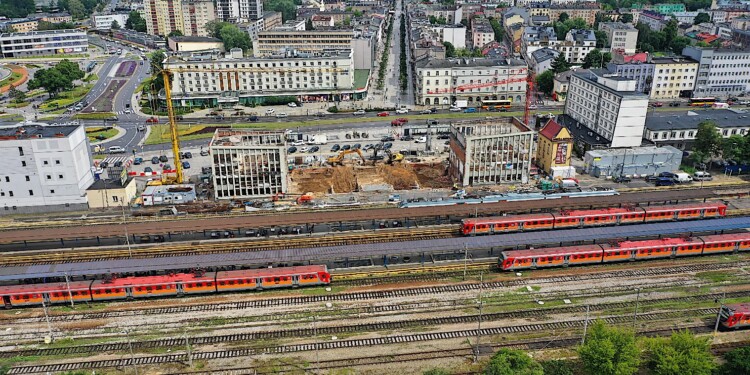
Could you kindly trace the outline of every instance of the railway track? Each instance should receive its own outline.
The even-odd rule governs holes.
[[[552,284],[621,278],[648,277],[732,269],[740,267],[750,266],[750,261],[730,263],[710,263],[660,268],[644,268],[632,270],[622,270],[581,275],[572,275],[482,283],[471,283],[385,290],[379,291],[355,292],[325,295],[292,296],[288,297],[252,300],[248,301],[139,309],[129,309],[81,314],[50,314],[50,320],[57,322],[79,321],[86,319],[101,319],[145,315],[161,315],[200,312],[225,311],[285,306],[293,306],[309,304],[319,304],[329,302],[354,302],[370,300],[383,300],[387,299],[461,292],[472,292],[481,289],[488,290],[511,287],[525,286],[531,284]],[[35,318],[24,318],[23,322],[45,322],[44,316]],[[12,317],[0,316],[0,321],[12,320]]]
[[[268,340],[289,338],[310,337],[320,335],[339,335],[366,332],[399,330],[417,327],[473,323],[479,321],[479,314],[421,319],[386,321],[375,323],[332,326],[313,328],[302,328],[286,330],[271,330],[228,335],[218,335],[194,337],[190,338],[191,345],[211,345],[232,342],[250,342],[260,340]],[[61,356],[79,354],[120,351],[131,348],[145,350],[155,348],[176,348],[186,344],[183,337],[127,343],[112,343],[93,345],[53,348],[22,350],[4,351],[0,352],[0,358],[10,358],[18,356]],[[529,309],[510,312],[486,313],[481,316],[482,322],[496,321],[504,319],[517,319],[540,318],[553,314],[586,313],[587,306],[563,306],[558,307],[539,309]],[[648,305],[669,302],[698,302],[720,298],[748,297],[745,291],[721,294],[709,294],[698,296],[677,297],[642,300],[641,305],[645,309]],[[589,311],[606,311],[616,309],[632,308],[632,301],[594,304],[588,305]]]
[[[617,196],[611,196],[604,200],[599,197],[587,197],[564,200],[564,204],[559,200],[550,200],[490,203],[478,205],[464,205],[412,208],[408,209],[393,208],[339,210],[341,211],[319,211],[265,215],[220,215],[195,219],[188,217],[182,219],[154,222],[142,221],[126,223],[128,233],[136,235],[152,235],[157,234],[199,232],[206,230],[224,230],[228,228],[251,228],[328,223],[351,222],[428,217],[462,217],[479,214],[520,213],[540,210],[564,208],[569,209],[589,207],[607,207],[625,204],[642,204],[646,202],[669,202],[700,199],[717,199],[722,197],[746,195],[749,191],[750,184],[744,183],[735,185],[701,189],[695,188],[662,189],[653,191],[637,192],[626,192]],[[69,225],[57,227],[49,225],[42,228],[4,230],[0,243],[13,243],[17,242],[104,237],[117,237],[123,233],[123,224],[118,220],[104,224]]]
[[[462,330],[387,336],[373,338],[342,340],[284,345],[275,345],[253,348],[242,348],[217,351],[195,352],[191,353],[191,360],[210,360],[276,354],[286,354],[310,351],[368,347],[373,346],[476,337],[478,335],[489,336],[578,329],[584,325],[585,319],[574,319],[547,323],[528,324],[480,329]],[[166,363],[185,362],[190,360],[186,352],[176,354],[141,356],[125,359],[100,360],[14,367],[7,374],[29,374],[77,370],[91,368],[106,368],[139,365],[150,365]],[[637,319],[641,322],[690,317],[703,317],[717,314],[717,308],[702,308],[640,314]],[[605,317],[600,319],[610,324],[621,324],[631,322],[634,316],[626,315]],[[221,343],[231,341],[244,340],[244,334],[217,336],[217,340],[210,343]],[[176,346],[185,346],[185,338],[174,338],[172,343]],[[129,350],[128,343],[108,344],[111,345],[120,345],[116,350]],[[190,345],[202,345],[193,338]]]

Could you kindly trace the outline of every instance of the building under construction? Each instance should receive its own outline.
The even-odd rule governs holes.
[[[529,128],[517,118],[498,117],[487,120],[458,122],[451,125],[451,135],[449,162],[450,174],[458,182],[465,186],[488,185],[507,183],[527,183],[529,179],[534,138],[535,132]]]
[[[212,162],[213,180],[216,199],[241,199],[267,197],[286,192],[287,188],[287,156],[283,131],[260,131],[225,129],[217,129],[209,146]]]

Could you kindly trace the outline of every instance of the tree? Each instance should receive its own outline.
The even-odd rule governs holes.
[[[363,12],[359,10],[355,10],[353,13],[353,16],[358,18],[363,16]]]
[[[710,47],[710,46],[707,42],[703,41],[698,41],[696,44],[697,47]]]
[[[690,45],[691,43],[690,39],[686,37],[678,36],[677,35],[670,43],[670,48],[675,54],[680,55],[685,47]]]
[[[612,55],[611,52],[606,52],[602,54],[602,66],[606,66],[612,59]]]
[[[601,68],[603,65],[603,58],[602,54],[600,50],[595,48],[588,53],[585,57],[582,67],[586,69],[592,68]]]
[[[585,20],[581,18],[571,18],[563,22],[555,22],[551,25],[554,28],[557,35],[558,39],[563,40],[570,29],[587,29],[587,24]]]
[[[707,23],[711,21],[711,17],[710,14],[701,12],[694,18],[694,25],[697,25],[703,23]]]
[[[633,333],[624,329],[615,327],[609,327],[602,321],[595,321],[586,337],[585,344],[578,348],[579,357],[586,373],[590,375],[627,375],[634,374],[638,371],[640,359],[640,353]]]
[[[570,64],[566,59],[564,55],[565,54],[560,53],[551,64],[551,69],[555,75],[556,74],[557,74],[570,70]]]
[[[229,24],[224,22],[214,20],[206,23],[205,28],[208,33],[210,37],[217,38],[221,37],[220,36],[220,31],[223,26]]]
[[[77,63],[73,63],[66,59],[64,59],[51,68],[45,69],[40,69],[35,72],[33,79],[28,81],[28,88],[33,89],[41,87],[45,89],[53,96],[63,90],[68,90],[74,87],[73,81],[84,78],[85,74],[79,67]]]
[[[620,16],[620,21],[624,23],[632,23],[633,21],[633,15],[630,13],[625,13]]]
[[[53,23],[45,21],[38,21],[37,31],[53,30],[68,29],[75,29],[75,24],[67,22]]]
[[[151,54],[150,60],[150,70],[156,75],[152,82],[153,88],[157,93],[164,88],[164,83],[163,79],[162,74],[160,74],[163,69],[163,63],[166,58],[165,52],[158,50]],[[152,90],[148,86],[147,90]]]
[[[721,154],[723,159],[727,160],[729,159],[734,160],[745,161],[746,157],[746,152],[748,145],[746,137],[739,135],[733,135],[728,138],[723,138],[721,141]]]
[[[119,30],[121,27],[117,20],[113,20],[110,27],[113,30]]]
[[[224,44],[225,49],[228,51],[234,48],[241,48],[245,52],[249,51],[253,46],[248,34],[239,29],[236,25],[228,24],[224,24],[219,32],[219,39],[221,39]]]
[[[86,9],[81,1],[82,0],[68,0],[68,9],[73,19],[80,19],[86,17]]]
[[[166,36],[171,37],[177,37],[185,35],[182,32],[182,31],[176,29],[174,30],[173,30]]]
[[[563,23],[567,21],[570,17],[566,12],[561,12],[558,18],[558,21]]]
[[[314,30],[314,25],[313,27],[312,19],[311,18],[307,18],[305,24],[305,29],[308,30]]]
[[[722,375],[750,374],[750,346],[747,346],[728,351],[724,356],[725,362],[719,369],[719,374]]]
[[[424,372],[423,375],[449,375],[452,373],[442,368],[433,368],[435,369],[431,369]]]
[[[484,372],[487,375],[543,375],[544,373],[541,365],[530,357],[524,352],[519,350],[501,349],[492,356]]]
[[[264,2],[264,7],[265,9],[282,13],[282,17],[283,21],[292,20],[296,18],[297,14],[296,15],[297,3],[295,0],[270,0]]]
[[[14,100],[15,102],[19,103],[26,99],[26,94],[22,91],[19,90],[14,86],[12,84],[8,92],[8,96]]]
[[[504,30],[499,21],[493,18],[489,18],[489,22],[493,30],[495,38],[495,41],[499,42],[503,42],[504,36]]]
[[[147,28],[146,21],[140,14],[139,12],[135,11],[131,11],[126,22],[125,27],[128,29],[134,30],[140,32],[146,32]]]
[[[708,120],[704,120],[698,124],[698,129],[696,133],[695,140],[693,148],[694,152],[700,153],[706,157],[713,157],[718,156],[722,140],[722,138],[717,129],[715,122]],[[701,160],[702,163],[705,160]]]
[[[542,366],[544,371],[544,375],[576,375],[573,366],[569,362],[562,360],[550,360],[548,361],[544,361],[540,363]]]
[[[350,26],[351,24],[351,18],[350,16],[346,16],[344,19],[343,24],[345,26]]]
[[[678,34],[678,23],[676,19],[673,18],[668,21],[666,25],[662,31],[663,32],[665,37],[665,41],[669,43],[670,42],[676,38]]]
[[[674,332],[669,339],[654,339],[649,341],[649,359],[648,363],[653,375],[680,375],[684,374],[699,375],[711,375],[716,366],[713,359],[708,339],[704,338],[698,338],[688,331]]]
[[[540,91],[545,93],[549,95],[551,94],[554,87],[554,74],[552,70],[546,70],[546,71],[536,76],[536,82]]]
[[[455,57],[456,55],[456,50],[452,43],[448,42],[443,42],[443,44],[446,50],[446,57]]]
[[[81,70],[78,64],[65,59],[57,63],[54,68],[62,72],[64,76],[72,81],[83,79],[85,76],[85,71]]]
[[[3,0],[0,4],[0,14],[9,18],[21,18],[26,17],[31,14],[35,12],[36,8],[34,0]]]
[[[605,31],[597,30],[594,31],[595,34],[596,40],[596,48],[604,48],[608,46],[608,39],[607,35]]]

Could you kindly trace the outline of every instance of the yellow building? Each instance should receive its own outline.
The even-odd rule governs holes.
[[[537,165],[549,175],[553,167],[566,167],[570,166],[570,160],[572,149],[572,144],[573,138],[567,129],[559,124],[554,119],[550,119],[539,132],[536,160]]]
[[[130,178],[123,183],[120,178],[107,180],[101,179],[94,182],[86,191],[89,208],[93,209],[104,208],[118,208],[122,206],[127,206],[136,196],[136,184],[134,179]]]
[[[654,67],[654,72],[651,86],[650,99],[671,100],[689,96],[689,93],[693,91],[698,69],[698,62],[686,57],[655,57],[650,60]]]
[[[24,19],[22,20],[12,21],[7,24],[9,28],[12,28],[13,32],[18,33],[23,33],[27,32],[36,31],[38,27],[38,20],[34,19]]]

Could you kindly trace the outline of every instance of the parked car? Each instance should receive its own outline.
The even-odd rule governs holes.
[[[153,171],[154,170],[150,167],[145,167],[144,170],[145,173],[152,173]]]
[[[304,146],[306,144],[305,141],[299,140],[295,141],[294,140],[291,144],[294,146]]]
[[[251,122],[257,122],[259,120],[258,117],[259,116],[251,116],[247,118],[246,117],[246,121]]]
[[[354,112],[353,111],[353,115],[364,115],[366,114],[365,110],[361,109],[359,110],[358,110]]]
[[[346,150],[350,150],[351,149],[351,145],[345,144],[347,145],[343,145],[341,148],[341,150],[346,151]]]
[[[385,136],[381,138],[381,142],[391,142],[395,141],[395,138],[392,136]]]
[[[155,117],[151,117],[146,120],[147,123],[159,123],[159,122],[158,118]]]
[[[462,111],[462,109],[458,107],[452,106],[449,108],[450,113],[451,112],[458,112]]]
[[[400,108],[396,110],[396,113],[399,114],[407,114],[409,110],[406,108]]]
[[[265,115],[271,115],[275,113],[275,109],[271,108],[270,108],[268,109],[267,109],[265,113],[267,114]]]
[[[633,180],[629,177],[625,176],[618,176],[614,178],[613,181],[617,183],[628,183],[632,181]]]
[[[670,172],[662,172],[657,176],[660,178],[665,178],[674,179],[678,176],[674,173]]]
[[[277,118],[285,118],[289,116],[285,113],[279,113],[274,116]]]
[[[171,170],[172,168],[173,167],[169,164],[164,164],[163,166],[163,170]]]
[[[189,162],[185,161],[183,162],[182,163],[182,168],[185,169],[190,169],[190,167],[191,167]]]
[[[290,155],[291,154],[295,153],[297,150],[298,149],[294,146],[292,146],[287,149],[287,151]]]
[[[294,102],[290,102],[289,104],[288,102],[288,107],[292,108],[296,108],[297,106],[298,105]]]
[[[159,157],[159,161],[163,163],[167,162],[168,161],[168,157],[164,155],[162,155]]]
[[[361,148],[361,144],[357,143],[353,145],[352,144],[351,149],[356,150],[354,149],[359,149]]]
[[[432,113],[431,110],[427,109],[420,111],[420,114],[430,114]]]
[[[680,106],[680,102],[672,102],[668,105],[671,107],[678,107]]]
[[[427,137],[425,136],[421,136],[423,137],[420,137],[416,139],[415,138],[415,143],[426,143],[427,139]]]
[[[399,138],[402,141],[411,141],[413,138],[412,137],[407,135],[404,135]]]
[[[317,146],[314,146],[310,148],[308,152],[310,153],[314,153],[319,151],[321,149]]]
[[[307,152],[311,149],[308,147],[303,147],[299,148],[299,151],[305,153],[303,152]]]
[[[375,147],[372,144],[368,144],[363,147],[363,151],[367,151]]]
[[[154,157],[151,158],[151,163],[154,164],[159,164],[160,160],[159,162],[159,157],[154,156]]]
[[[654,107],[662,107],[663,105],[663,103],[661,102],[655,102],[651,103],[651,106]]]
[[[322,112],[318,112],[314,115],[317,117],[318,117],[322,118],[326,116],[326,113]]]
[[[647,183],[655,183],[659,178],[658,176],[652,175],[647,175],[649,176],[645,176],[645,178],[644,178]]]
[[[133,164],[135,165],[139,165],[143,163],[143,158],[140,157],[136,157]]]
[[[700,171],[693,173],[693,179],[696,181],[712,181],[713,179],[711,174],[707,172]]]
[[[677,183],[673,180],[674,179],[661,177],[657,179],[655,183],[656,186],[672,186],[676,184]]]
[[[331,147],[331,151],[334,152],[336,152],[340,150],[341,148],[339,144],[335,144]]]
[[[207,156],[209,155],[209,151],[207,150],[203,150],[203,149],[200,151],[200,155],[203,156]]]
[[[391,142],[387,142],[383,144],[383,148],[384,150],[388,150],[388,149],[392,148],[393,144]]]
[[[385,117],[389,116],[389,112],[380,112],[376,115],[379,117]]]

